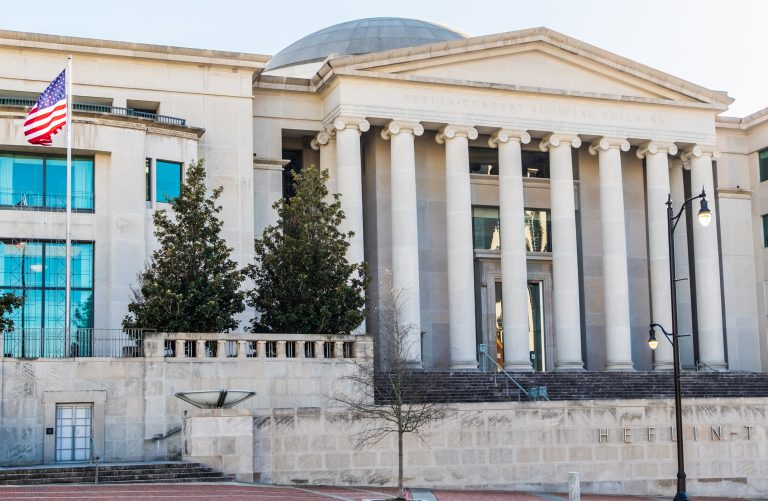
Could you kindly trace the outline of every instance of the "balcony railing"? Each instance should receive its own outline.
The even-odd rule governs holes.
[[[2,333],[2,352],[5,357],[18,358],[59,358],[82,357],[103,357],[120,358],[143,357],[144,353],[143,343],[145,331],[140,329],[119,330],[115,329],[91,329],[73,328],[68,332],[63,328],[25,328]]]
[[[11,208],[29,210],[64,210],[66,202],[66,192],[50,191],[43,192],[39,191],[4,189],[0,189],[0,208],[6,209]],[[93,212],[94,208],[94,196],[92,191],[73,191],[71,197],[72,211]]]
[[[92,113],[99,113],[115,115],[136,117],[149,119],[159,123],[180,126],[186,126],[186,120],[181,118],[174,117],[145,112],[129,108],[113,107],[115,106],[80,103],[74,103],[73,107],[75,111],[80,111]],[[21,107],[26,107],[30,108],[35,105],[36,100],[28,98],[10,97],[6,97],[0,96],[0,106]]]

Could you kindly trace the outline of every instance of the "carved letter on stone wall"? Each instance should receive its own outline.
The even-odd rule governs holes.
[[[711,430],[712,440],[716,440],[715,439],[716,436],[718,440],[722,440],[721,433],[722,435],[722,430],[721,426],[711,426]]]
[[[604,429],[599,429],[599,434],[598,443],[602,443],[604,438],[606,443],[608,442],[608,429],[606,428]]]
[[[655,441],[656,433],[656,429],[653,427],[649,427],[648,430],[648,440],[649,442],[653,442]]]
[[[751,429],[754,427],[750,425],[745,425],[745,426],[747,433],[747,438],[748,440],[751,439]]]
[[[624,442],[627,443],[631,443],[631,438],[632,440],[631,433],[631,429],[627,427],[625,427],[624,430]]]

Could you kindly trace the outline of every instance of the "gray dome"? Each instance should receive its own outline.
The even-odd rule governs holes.
[[[410,47],[465,38],[463,34],[432,23],[412,19],[388,17],[355,20],[342,23],[322,29],[299,40],[277,53],[267,64],[267,70],[324,60],[329,54],[352,55],[370,53],[406,47]]]

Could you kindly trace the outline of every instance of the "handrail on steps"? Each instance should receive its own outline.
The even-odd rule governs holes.
[[[515,379],[498,364],[496,360],[487,353],[487,351],[481,349],[479,352],[480,353],[494,364],[498,372],[503,373],[508,379],[514,383],[514,384],[529,400],[533,400],[529,392],[524,389]],[[520,400],[520,396],[518,393],[518,400]]]

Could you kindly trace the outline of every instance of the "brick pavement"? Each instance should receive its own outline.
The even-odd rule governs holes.
[[[326,501],[330,500],[345,501],[361,501],[365,499],[381,499],[394,493],[394,489],[375,487],[319,487],[273,486],[246,484],[200,484],[179,483],[173,484],[81,485],[0,486],[0,501],[22,500],[27,501],[35,500],[70,501],[80,500],[99,501],[116,500],[120,501],[139,500],[199,501],[215,500],[240,501]],[[542,494],[492,491],[453,491],[435,490],[438,501],[554,501],[567,500],[567,494]],[[582,501],[656,501],[672,498],[655,498],[627,496],[582,495]],[[693,501],[768,501],[730,498],[701,498],[693,496]]]

